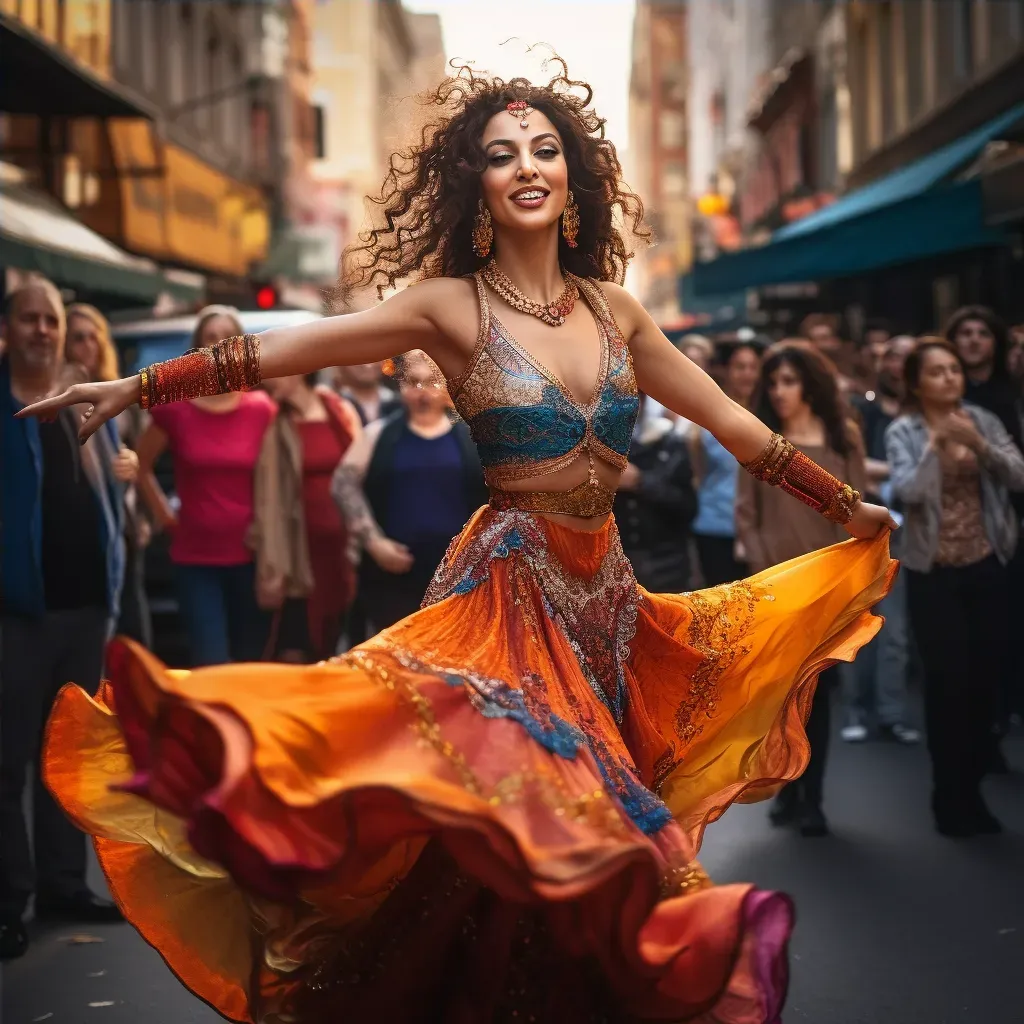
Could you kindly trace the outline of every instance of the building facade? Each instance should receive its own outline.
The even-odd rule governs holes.
[[[3,153],[82,225],[130,253],[203,282],[206,298],[251,306],[259,286],[272,280],[286,288],[303,279],[300,249],[291,243],[294,228],[310,219],[308,164],[316,156],[317,125],[310,101],[313,0],[218,3],[152,0],[5,0],[0,8],[7,52],[14,52],[19,71],[30,74],[37,69],[41,89],[60,77],[69,61],[96,80],[92,90],[111,94],[93,111],[74,104],[74,95],[21,98],[4,89]]]
[[[898,0],[807,3],[802,0],[765,0],[761,11],[764,28],[764,65],[747,103],[747,134],[732,199],[742,247],[700,247],[690,286],[701,302],[746,289],[755,322],[783,334],[811,310],[839,313],[850,336],[859,337],[867,318],[886,317],[899,330],[918,334],[938,328],[956,305],[972,302],[988,304],[1014,320],[1024,316],[1024,32],[1024,4],[1018,0]],[[707,153],[716,151],[716,120],[691,111],[691,167],[694,174],[715,174]],[[704,30],[706,6],[716,7],[718,17],[741,5],[696,3],[691,11],[691,31],[713,41],[716,30]],[[707,86],[694,103],[707,110]],[[747,17],[758,4],[743,4]]]
[[[688,150],[688,5],[682,0],[638,0],[634,17],[629,106],[629,142],[626,171],[628,181],[643,199],[648,223],[653,233],[653,245],[639,249],[629,283],[656,319],[669,326],[679,319],[678,278],[692,260],[691,222],[687,158]]]
[[[899,319],[940,325],[957,306],[972,302],[991,304],[1014,321],[1024,317],[1024,92],[1024,1],[1015,0],[891,0],[877,3],[853,2],[847,6],[853,135],[853,153],[849,183],[852,188],[868,186],[910,164],[926,159],[976,132],[985,137],[986,126],[1009,116],[1009,123],[977,147],[958,170],[960,179],[975,179],[981,200],[978,215],[988,227],[1005,229],[1005,240],[948,252],[907,265],[894,275],[843,284],[837,298],[865,306],[886,307]]]
[[[431,14],[412,14],[392,0],[332,0],[315,4],[312,95],[322,129],[323,148],[310,169],[321,232],[337,263],[343,250],[367,224],[370,211],[366,196],[379,196],[392,153],[415,140],[426,112],[415,95],[436,88],[445,74],[445,58],[439,17]],[[359,303],[373,300],[367,295]]]

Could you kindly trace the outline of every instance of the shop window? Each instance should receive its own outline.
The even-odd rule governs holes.
[[[924,22],[922,6],[916,2],[902,4],[902,13],[904,29],[903,34],[905,49],[903,56],[905,72],[907,112],[908,121],[912,123],[923,113],[925,94],[924,65]]]
[[[663,110],[660,116],[659,130],[661,147],[667,149],[682,149],[686,143],[686,121],[685,116],[681,111],[669,110]]]
[[[830,89],[820,97],[820,132],[818,160],[818,183],[820,188],[827,191],[836,191],[838,186],[838,123],[836,93],[834,89]]]
[[[222,49],[219,38],[215,35],[211,35],[207,42],[207,62],[208,118],[209,128],[213,139],[218,143],[223,143],[222,129],[223,125],[223,100],[219,95],[223,88],[223,62]]]
[[[687,178],[686,165],[681,162],[672,161],[665,165],[662,181],[665,198],[679,198],[687,194]]]
[[[318,159],[326,159],[326,108],[321,105],[314,105],[311,107],[313,122],[313,158]]]
[[[970,0],[956,0],[952,13],[952,31],[953,71],[957,80],[967,80],[973,73],[974,57],[974,42],[973,15]]]
[[[895,127],[894,67],[893,56],[892,7],[891,2],[885,2],[878,5],[878,20],[879,76],[882,140],[886,141],[892,137]]]

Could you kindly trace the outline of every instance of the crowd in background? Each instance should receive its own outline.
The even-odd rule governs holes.
[[[167,532],[192,665],[259,660],[310,662],[332,656],[415,611],[450,540],[487,497],[482,472],[466,426],[456,418],[437,370],[422,353],[408,353],[390,377],[376,364],[340,368],[326,375],[267,380],[262,390],[128,412],[79,447],[73,411],[50,423],[14,419],[15,411],[64,382],[118,377],[118,356],[104,317],[90,306],[64,304],[56,288],[41,280],[6,298],[0,366],[0,439],[4,468],[2,503],[2,854],[0,928],[21,915],[33,891],[38,911],[111,919],[118,910],[86,889],[84,839],[36,786],[33,867],[21,798],[49,706],[65,681],[98,686],[106,642],[115,632],[152,645],[144,572],[147,545],[156,531]],[[933,767],[933,810],[938,831],[958,837],[999,830],[979,789],[986,773],[1007,770],[998,739],[1024,710],[1024,665],[1009,632],[1024,619],[1024,455],[1024,326],[1007,330],[990,309],[959,310],[939,336],[892,336],[884,323],[870,323],[859,346],[840,338],[833,316],[812,315],[796,337],[770,343],[749,331],[725,337],[686,336],[679,347],[741,404],[832,473],[893,510],[904,524],[891,543],[904,568],[881,608],[886,624],[853,666],[823,672],[807,725],[813,758],[802,778],[778,794],[771,820],[810,836],[827,834],[823,800],[831,705],[839,703],[843,740],[918,743],[924,725]],[[722,585],[844,538],[843,530],[739,470],[733,457],[706,431],[645,398],[614,508],[623,544],[642,586],[659,593]],[[235,309],[214,305],[198,314],[191,344],[204,347],[242,330]],[[162,489],[154,468],[165,451],[173,462],[174,496]],[[924,721],[916,724],[910,692],[923,694]]]

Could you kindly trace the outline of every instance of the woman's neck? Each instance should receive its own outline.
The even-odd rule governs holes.
[[[376,383],[354,385],[349,383],[345,387],[348,392],[362,404],[365,405],[379,400],[380,384]]]
[[[58,378],[58,368],[48,368],[42,371],[29,371],[12,359],[9,361],[10,371],[11,390],[16,400],[22,404],[30,404],[41,399],[54,388]]]
[[[451,421],[445,413],[430,412],[432,413],[410,413],[407,422],[409,429],[419,436],[426,438],[440,437],[451,429]]]
[[[325,409],[321,400],[312,389],[302,388],[289,398],[287,404],[295,417],[300,420],[317,420],[325,418]]]
[[[242,401],[242,392],[229,392],[228,393],[192,399],[192,404],[199,408],[212,413],[226,413],[234,411]]]
[[[797,411],[790,417],[782,421],[782,433],[785,438],[794,443],[817,445],[824,443],[826,434],[823,422],[812,412],[810,408],[805,406]]]
[[[960,406],[960,401],[951,403],[947,402],[938,403],[926,402],[921,402],[921,413],[926,422],[931,424],[942,421],[954,413]]]
[[[542,303],[550,303],[560,297],[565,288],[565,284],[558,258],[558,225],[554,224],[549,230],[525,232],[508,235],[503,233],[501,239],[497,241],[495,261],[500,270],[529,298]]]

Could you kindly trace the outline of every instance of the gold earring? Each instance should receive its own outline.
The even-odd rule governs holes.
[[[579,212],[571,190],[568,191],[566,206],[563,212],[562,232],[567,244],[571,248],[577,248],[577,237],[579,229]]]
[[[479,211],[475,217],[472,235],[474,251],[478,257],[485,258],[490,255],[493,242],[493,231],[490,213],[482,198],[479,201]]]

